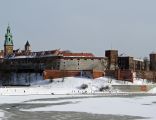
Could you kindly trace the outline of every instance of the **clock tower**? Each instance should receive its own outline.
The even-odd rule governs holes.
[[[12,34],[10,30],[10,26],[8,25],[6,34],[5,35],[4,49],[4,57],[13,53],[13,43]]]

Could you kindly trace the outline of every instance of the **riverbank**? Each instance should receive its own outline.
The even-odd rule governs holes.
[[[49,80],[38,80],[37,82],[31,83],[31,86],[1,86],[0,89],[0,95],[44,95],[46,94],[51,95],[58,94],[56,95],[62,94],[66,95],[71,94],[71,95],[76,94],[113,94],[132,93],[156,93],[156,84],[150,83],[147,82],[147,81],[140,79],[135,80],[134,83],[123,81],[112,79],[111,79],[104,77],[99,78],[94,80],[92,79],[85,78],[67,77],[68,78],[54,79],[53,81]]]

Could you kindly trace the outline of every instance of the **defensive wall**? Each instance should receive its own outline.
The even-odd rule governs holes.
[[[50,79],[52,80],[56,78],[72,77],[84,77],[94,79],[99,77],[103,77],[104,76],[104,72],[103,71],[91,70],[45,70],[43,73],[44,79]]]

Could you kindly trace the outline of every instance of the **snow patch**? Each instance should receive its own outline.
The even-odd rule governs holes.
[[[156,93],[156,88],[154,88],[150,90],[149,89],[148,93]]]

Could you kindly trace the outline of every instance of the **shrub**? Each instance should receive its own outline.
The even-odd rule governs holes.
[[[108,86],[102,86],[100,89],[99,87],[99,91],[106,91],[110,89],[111,88],[107,85]]]
[[[83,84],[79,87],[82,89],[84,89],[88,88],[88,85],[87,84]]]

